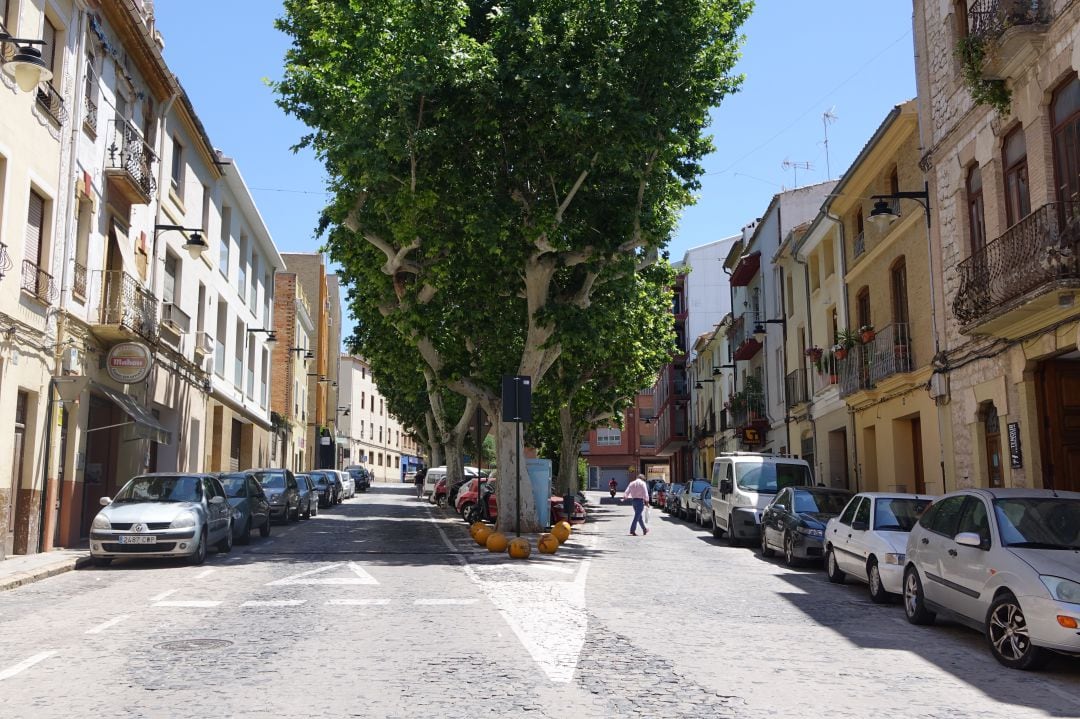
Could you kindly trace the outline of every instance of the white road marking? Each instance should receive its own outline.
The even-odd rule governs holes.
[[[194,579],[201,579],[213,574],[216,570],[212,568],[205,570],[194,577]]]
[[[131,615],[121,615],[119,616],[104,622],[86,631],[85,634],[98,634],[109,628],[118,624],[128,618]]]
[[[40,653],[32,656],[27,659],[0,672],[0,681],[14,676],[57,653],[55,650]]]
[[[175,607],[198,608],[209,608],[216,607],[222,604],[222,601],[190,600],[181,600],[177,601],[161,601],[157,602],[152,606],[161,607]]]
[[[243,558],[241,555],[235,555],[225,560],[227,562],[234,562],[239,560]]]
[[[176,589],[172,589],[163,592],[151,598],[150,601],[155,602],[160,601],[175,593],[180,590]]]
[[[332,599],[327,602],[326,605],[349,606],[362,606],[387,605],[390,603],[390,599]]]
[[[450,605],[469,605],[477,602],[478,600],[474,598],[470,599],[436,598],[434,599],[418,599],[414,601],[414,605],[431,605],[435,606]]]
[[[361,567],[355,563],[351,562],[337,562],[321,567],[267,583],[266,586],[313,585],[376,585],[380,583]],[[306,577],[313,575],[344,568],[351,572],[350,576],[338,577],[325,577],[314,579]]]
[[[299,599],[297,600],[249,600],[242,603],[240,607],[289,607],[302,605],[306,603],[306,600]]]

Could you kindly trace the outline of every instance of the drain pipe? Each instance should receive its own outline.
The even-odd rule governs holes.
[[[808,332],[812,345],[813,341],[813,323],[811,309],[811,299],[808,263],[805,258],[801,258],[799,253],[804,239],[800,240],[792,249],[792,257],[794,262],[803,266],[805,300],[805,304]],[[813,443],[815,448],[815,461],[820,462],[821,453],[817,451],[818,447],[818,441],[816,423],[813,413],[814,399],[810,395],[807,405],[807,416],[810,424]],[[809,389],[808,382],[804,385]]]
[[[858,456],[858,444],[854,412],[848,406],[849,426],[851,438],[852,468],[854,472],[855,487],[854,491],[859,492],[861,472],[859,468]],[[826,210],[824,214],[838,226],[840,238],[840,247],[845,249],[841,252],[841,276],[846,278],[847,270],[847,262],[845,229],[840,217],[837,216]],[[842,315],[846,326],[848,322],[848,300],[845,281],[844,290],[841,294]]]

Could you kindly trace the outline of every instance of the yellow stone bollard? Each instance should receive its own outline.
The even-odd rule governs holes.
[[[559,521],[552,529],[551,534],[558,540],[560,544],[565,543],[571,534],[571,525],[565,521]]]
[[[477,530],[473,537],[477,544],[485,548],[488,537],[492,534],[493,529],[485,525],[477,529]]]
[[[529,541],[521,537],[517,537],[509,542],[509,557],[516,559],[526,559],[530,556],[531,548]]]
[[[541,553],[548,554],[554,554],[560,545],[559,540],[552,534],[546,533],[540,536],[538,543],[538,548]]]
[[[487,537],[486,546],[489,552],[498,553],[506,552],[509,541],[506,535],[500,532],[493,532]]]

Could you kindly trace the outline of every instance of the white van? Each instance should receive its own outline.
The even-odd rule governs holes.
[[[443,479],[447,473],[447,467],[445,465],[437,467],[431,468],[425,473],[423,495],[430,500],[433,496],[435,487],[439,481]],[[476,467],[468,466],[464,466],[464,472],[467,477],[474,477],[479,476],[480,472]]]
[[[811,468],[805,460],[787,456],[747,452],[720,453],[714,460],[711,475],[713,517],[711,526],[714,537],[727,536],[729,543],[736,544],[744,540],[757,540],[760,536],[760,522],[762,511],[780,489],[790,486],[813,486]]]

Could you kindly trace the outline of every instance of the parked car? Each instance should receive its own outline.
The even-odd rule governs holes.
[[[358,465],[350,465],[344,469],[352,477],[357,492],[366,492],[370,489],[371,479],[370,473],[365,467]]]
[[[330,506],[340,503],[344,498],[344,486],[339,475],[336,471],[325,469],[313,470],[308,474],[318,482],[318,477],[323,477],[329,482],[331,491]]]
[[[684,485],[686,488],[679,496],[679,505],[675,513],[681,518],[688,520],[696,519],[697,513],[697,505],[700,501],[701,495],[705,488],[710,486],[709,480],[702,478],[697,478]]]
[[[424,477],[424,496],[429,499],[432,503],[437,503],[439,498],[435,496],[435,489],[439,482],[445,478],[447,474],[447,466],[441,466],[428,469]],[[464,473],[466,477],[475,477],[480,476],[480,472],[476,467],[464,466]]]
[[[341,496],[342,500],[354,497],[356,493],[355,483],[350,473],[340,470],[327,469],[326,471],[337,475],[342,485],[342,492]]]
[[[938,612],[946,611],[985,634],[991,653],[1004,666],[1023,670],[1038,668],[1048,660],[1052,651],[1080,654],[1080,567],[1080,492],[1015,488],[963,490],[947,494],[929,506],[908,536],[902,600],[909,623],[930,624]]]
[[[291,470],[279,468],[263,468],[259,469],[246,470],[255,477],[262,487],[269,500],[271,515],[274,519],[286,522],[299,520],[300,504],[298,486],[294,475]]]
[[[901,494],[866,492],[853,496],[839,516],[829,520],[825,530],[825,563],[828,576],[831,582],[843,583],[847,576],[868,584],[871,600],[881,604],[901,592],[908,534],[931,503],[933,498],[911,494]]]
[[[326,475],[320,472],[312,472],[308,474],[309,480],[313,482],[318,495],[317,503],[318,507],[330,507],[334,503],[335,487],[333,480]]]
[[[90,536],[91,561],[98,566],[106,566],[119,557],[180,557],[195,565],[205,561],[208,546],[215,545],[220,552],[229,552],[233,545],[232,510],[220,481],[210,475],[179,473],[156,473],[136,476],[128,481],[113,498],[104,497],[100,500],[103,507],[93,519]]]
[[[714,459],[711,478],[713,513],[712,532],[715,537],[726,536],[732,545],[745,540],[760,540],[761,512],[779,491],[788,486],[809,486],[813,484],[810,467],[805,460],[785,456],[746,452],[723,453]]]
[[[711,526],[712,518],[712,506],[711,501],[712,487],[708,485],[702,493],[699,501],[697,504],[697,512],[696,516],[697,524],[704,527]]]
[[[458,493],[455,505],[455,510],[464,517],[468,511],[477,501],[477,487],[479,482],[483,481],[485,485],[490,485],[493,490],[496,485],[496,479],[494,478],[483,480],[476,478],[471,478]],[[493,506],[489,502],[489,509]]]
[[[654,482],[650,490],[650,505],[657,507],[663,507],[666,501],[666,497],[668,490],[668,484],[665,482],[659,480]]]
[[[667,493],[665,503],[663,506],[664,511],[670,514],[675,513],[679,503],[679,496],[687,487],[681,483],[672,483]]]
[[[299,514],[305,519],[309,519],[318,514],[319,498],[319,490],[309,475],[297,473],[295,477],[297,481],[299,496]]]
[[[762,513],[760,540],[762,556],[771,556],[774,549],[783,551],[785,561],[790,567],[804,560],[822,559],[825,527],[828,520],[840,514],[853,495],[849,490],[820,487],[785,487],[778,492]]]
[[[252,474],[244,472],[222,473],[219,478],[233,512],[234,542],[245,545],[250,542],[250,534],[253,529],[258,528],[262,537],[269,537],[271,529],[270,503],[260,484]]]

